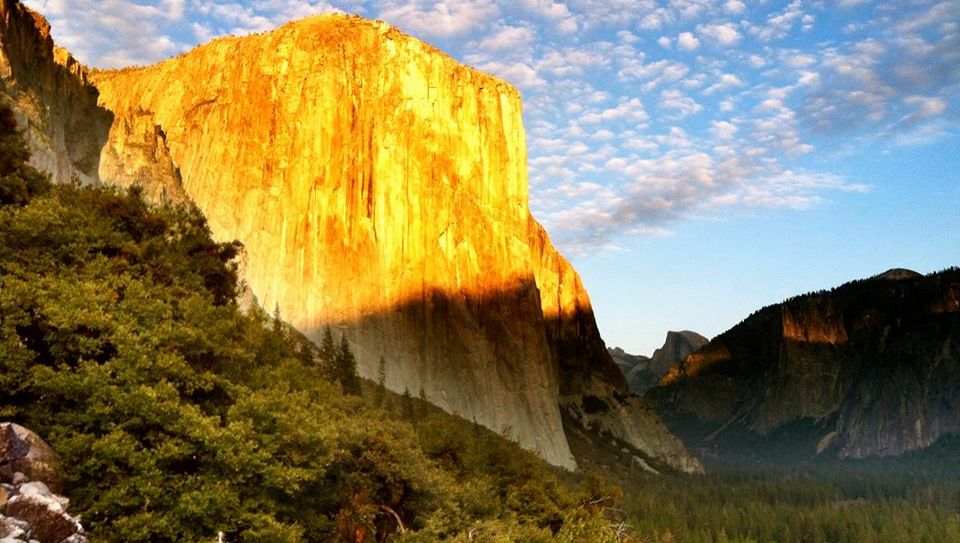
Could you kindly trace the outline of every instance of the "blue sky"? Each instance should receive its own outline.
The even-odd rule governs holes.
[[[220,35],[264,31],[295,18],[327,11],[342,11],[382,19],[472,65],[514,83],[524,94],[533,211],[585,279],[606,343],[649,355],[669,329],[692,329],[708,336],[717,335],[763,305],[900,266],[928,273],[960,262],[960,0],[830,0],[826,1],[668,0],[417,0],[297,2],[290,0],[227,1],[223,0],[26,0],[51,20],[55,39],[85,63],[104,68],[157,61]]]

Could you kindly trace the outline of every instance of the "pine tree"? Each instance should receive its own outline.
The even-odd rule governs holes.
[[[273,315],[273,320],[272,324],[273,328],[273,331],[279,333],[281,330],[282,323],[281,318],[279,305],[280,304],[276,303]]]
[[[319,351],[320,365],[324,373],[332,380],[339,380],[335,369],[337,351],[330,326],[326,325],[324,329]]]
[[[417,407],[417,418],[422,419],[426,416],[428,401],[428,399],[424,388],[421,385],[419,393],[419,400]]]
[[[409,389],[405,388],[401,400],[401,415],[405,420],[412,421],[415,419],[415,410],[413,404],[413,400],[410,394]]]
[[[374,404],[378,408],[383,406],[385,397],[385,358],[381,355],[378,362],[378,366],[377,381],[378,387],[375,389]]]
[[[35,195],[44,193],[50,190],[51,184],[48,176],[29,165],[30,153],[26,143],[17,127],[17,121],[11,109],[5,106],[0,108],[0,205],[24,205]]]
[[[361,395],[361,390],[359,378],[357,374],[356,360],[350,348],[346,335],[344,334],[341,338],[340,346],[336,353],[335,364],[337,379],[341,385],[344,393],[354,395]]]

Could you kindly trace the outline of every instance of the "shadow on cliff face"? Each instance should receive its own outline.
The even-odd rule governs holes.
[[[359,370],[364,377],[376,378],[380,356],[385,360],[387,386],[393,389],[417,391],[421,383],[432,378],[445,377],[462,380],[466,372],[482,371],[486,376],[495,375],[503,380],[507,389],[519,389],[527,385],[516,378],[535,372],[544,378],[535,382],[550,385],[553,396],[581,393],[599,381],[619,391],[626,391],[626,384],[606,350],[591,313],[579,311],[570,315],[545,316],[541,308],[539,292],[533,279],[521,281],[512,289],[480,295],[434,289],[425,290],[422,296],[355,319],[300,327],[309,338],[319,343],[325,326],[329,325],[336,335],[345,334],[357,352]]]
[[[570,455],[560,419],[559,406],[561,396],[581,394],[600,388],[627,392],[623,377],[607,354],[591,314],[583,313],[545,317],[541,307],[539,291],[532,279],[518,282],[514,288],[484,295],[428,290],[419,298],[348,321],[329,323],[335,336],[345,334],[356,353],[360,375],[377,381],[382,356],[385,386],[394,391],[425,395],[428,400],[451,413],[470,419],[517,440],[521,445],[538,451],[554,464]],[[320,343],[326,323],[300,329],[315,342]]]
[[[25,136],[33,156],[32,160],[39,169],[49,171],[56,182],[66,182],[75,178],[85,182],[97,182],[100,153],[107,141],[108,133],[113,122],[113,114],[98,105],[98,90],[87,81],[87,69],[81,65],[66,51],[55,47],[50,35],[50,25],[45,19],[17,2],[3,0],[0,4],[0,47],[2,51],[0,70],[4,76],[0,82],[0,95],[17,114],[19,124],[25,127]]]

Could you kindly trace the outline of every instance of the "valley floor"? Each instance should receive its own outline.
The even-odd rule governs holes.
[[[896,464],[886,461],[810,465],[790,471],[713,465],[707,464],[708,476],[653,475],[631,460],[632,453],[602,437],[579,433],[571,436],[571,445],[585,471],[596,470],[623,487],[623,511],[639,541],[653,543],[941,543],[960,542],[960,475],[956,471],[956,445],[949,442],[921,458],[907,459]]]

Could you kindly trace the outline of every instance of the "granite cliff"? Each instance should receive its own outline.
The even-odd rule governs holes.
[[[11,105],[22,128],[31,153],[31,163],[37,168],[51,173],[56,179],[68,181],[74,178],[89,182],[97,179],[100,155],[112,118],[109,112],[97,106],[97,91],[88,82],[86,70],[65,50],[55,46],[50,36],[50,26],[44,18],[12,0],[0,0],[0,101]]]
[[[945,435],[960,431],[960,272],[955,268],[925,276],[899,269],[868,279],[849,283],[830,291],[802,296],[762,309],[692,354],[647,394],[673,430],[679,433],[687,445],[707,455],[733,461],[754,457],[761,446],[771,455],[801,461],[813,458],[859,458],[897,455],[926,448]]]
[[[662,376],[675,366],[680,363],[691,353],[708,343],[708,339],[693,331],[668,331],[663,346],[655,350],[652,357],[628,354],[620,348],[608,349],[609,354],[625,376],[630,390],[634,393],[642,396],[651,388],[656,385]]]
[[[707,344],[710,340],[695,332],[685,330],[683,331],[668,331],[663,346],[655,351],[651,358],[650,365],[651,372],[659,378],[666,374],[670,369],[683,362],[688,355]]]
[[[658,377],[655,377],[650,370],[650,357],[642,355],[635,355],[628,353],[619,347],[608,349],[608,352],[627,380],[628,386],[633,393],[637,394],[641,394],[656,384]]]
[[[70,69],[11,41],[29,30],[3,31],[4,51],[28,56],[7,77],[7,86],[31,87],[24,73],[48,72],[71,80],[99,103],[75,102],[71,93],[40,97],[53,105],[65,100],[92,119],[110,119],[112,123],[76,137],[86,145],[100,145],[95,180],[124,186],[140,184],[154,200],[191,201],[203,211],[216,238],[241,240],[245,247],[243,277],[263,308],[279,308],[283,319],[316,340],[326,325],[346,335],[357,355],[360,374],[375,378],[380,357],[385,360],[387,388],[424,393],[435,405],[509,435],[558,466],[575,467],[561,423],[561,409],[577,424],[589,424],[624,439],[644,453],[687,471],[701,468],[640,399],[627,399],[626,382],[606,353],[580,278],[528,212],[526,154],[519,93],[505,82],[463,66],[433,48],[382,23],[336,15],[306,19],[257,36],[219,39],[155,66],[89,74],[81,68]],[[41,18],[21,22],[52,52]],[[2,0],[5,21],[27,12],[14,1]],[[585,397],[599,398],[608,409],[586,412]],[[51,155],[59,160],[70,153],[52,145]],[[61,181],[72,172],[47,167]]]

